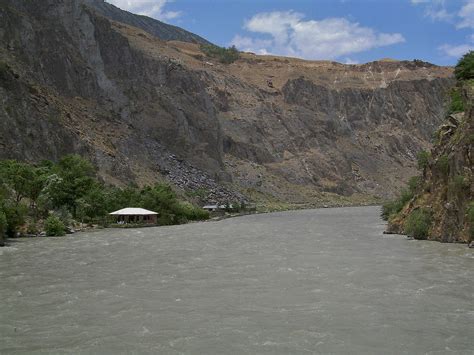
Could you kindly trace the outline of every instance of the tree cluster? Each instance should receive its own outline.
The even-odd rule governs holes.
[[[228,48],[211,45],[202,45],[200,49],[206,56],[217,59],[220,62],[224,64],[230,64],[234,62],[240,58],[240,54],[236,47],[232,46]]]
[[[20,227],[28,225],[28,230],[36,231],[35,224],[43,220],[45,227],[51,226],[52,235],[61,234],[62,230],[74,220],[89,223],[106,223],[108,214],[112,211],[127,207],[140,207],[159,212],[159,223],[164,225],[184,223],[191,220],[199,220],[209,218],[208,213],[200,208],[180,199],[170,186],[165,184],[158,184],[141,188],[134,186],[124,188],[108,186],[99,180],[92,164],[78,155],[67,155],[56,163],[45,161],[38,164],[32,164],[11,160],[0,161],[0,235],[14,236]]]

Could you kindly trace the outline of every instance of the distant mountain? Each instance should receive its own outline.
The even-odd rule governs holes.
[[[83,1],[92,7],[103,16],[115,21],[139,28],[149,33],[162,40],[168,41],[173,40],[201,44],[210,44],[210,42],[203,38],[197,35],[175,26],[167,24],[152,18],[146,16],[134,14],[123,10],[103,0],[85,0]]]
[[[205,197],[206,201],[234,201],[217,188],[216,184],[244,194],[253,200],[297,204],[328,204],[362,203],[372,196],[387,197],[397,192],[416,171],[416,155],[421,149],[431,149],[431,135],[443,120],[446,100],[453,84],[452,69],[418,61],[386,61],[355,65],[240,53],[240,58],[231,64],[225,64],[201,51],[199,44],[205,40],[181,29],[141,16],[131,14],[98,0],[0,0],[0,159],[18,159],[30,161],[55,160],[68,153],[78,153],[92,160],[104,180],[112,184],[128,183],[149,184],[159,179],[169,181],[185,191]]]

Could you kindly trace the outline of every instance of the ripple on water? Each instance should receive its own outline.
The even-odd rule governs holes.
[[[132,230],[105,230],[54,239],[23,240],[14,246],[0,249],[0,300],[0,329],[2,336],[0,352],[147,353],[151,352],[174,353],[342,353],[439,354],[451,351],[461,354],[473,352],[474,311],[472,303],[474,271],[473,251],[464,246],[407,240],[403,237],[381,235],[385,225],[379,220],[379,207],[365,207],[287,212],[230,219],[215,223],[198,223],[173,227]]]

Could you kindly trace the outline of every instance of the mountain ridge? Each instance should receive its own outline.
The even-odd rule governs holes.
[[[353,65],[242,53],[240,59],[227,66],[201,52],[199,44],[179,41],[164,41],[139,28],[111,20],[77,1],[62,3],[46,0],[40,4],[9,0],[6,7],[0,7],[2,22],[0,59],[9,69],[4,70],[0,95],[3,102],[0,148],[0,157],[33,160],[48,159],[57,160],[62,154],[78,152],[91,158],[105,180],[114,183],[146,183],[158,179],[169,181],[185,190],[210,189],[207,201],[238,197],[240,193],[253,198],[292,203],[314,203],[361,201],[362,196],[384,197],[393,194],[415,170],[416,152],[430,146],[430,133],[441,123],[447,92],[453,83],[452,69],[421,62],[377,62]],[[216,192],[216,186],[224,186],[227,192]]]
[[[83,0],[85,4],[92,8],[103,16],[115,21],[130,25],[141,29],[156,37],[166,41],[173,40],[202,44],[210,44],[212,43],[200,36],[176,26],[168,24],[150,17],[129,12],[121,9],[103,0]]]

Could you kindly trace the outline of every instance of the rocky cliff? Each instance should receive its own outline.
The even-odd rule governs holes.
[[[472,149],[474,142],[474,84],[472,80],[463,84],[462,89],[465,112],[449,116],[436,133],[436,143],[431,151],[429,162],[424,169],[420,185],[418,187],[415,195],[400,212],[389,221],[388,232],[406,234],[406,224],[410,215],[417,211],[425,211],[430,220],[428,233],[426,239],[444,242],[463,242],[468,243],[474,240],[474,207],[473,203],[474,191],[474,158]]]
[[[447,92],[453,84],[452,69],[421,62],[380,61],[361,65],[344,65],[332,62],[317,62],[245,53],[233,64],[225,65],[206,57],[194,40],[164,41],[149,27],[127,19],[129,15],[115,8],[112,15],[90,0],[1,0],[0,6],[0,157],[31,160],[57,159],[63,154],[75,152],[91,157],[106,181],[119,184],[131,181],[145,183],[160,179],[169,180],[185,190],[201,189],[207,201],[240,197],[239,192],[251,198],[299,203],[344,203],[369,201],[374,196],[387,197],[397,190],[415,170],[415,157],[418,150],[428,148],[431,134],[441,122]]]
[[[103,0],[83,0],[87,5],[94,9],[103,16],[115,21],[139,28],[160,39],[166,41],[174,40],[178,41],[195,43],[200,44],[210,44],[210,42],[203,38],[195,34],[178,27],[170,25],[146,16],[138,15],[122,10],[113,5],[108,3]]]

